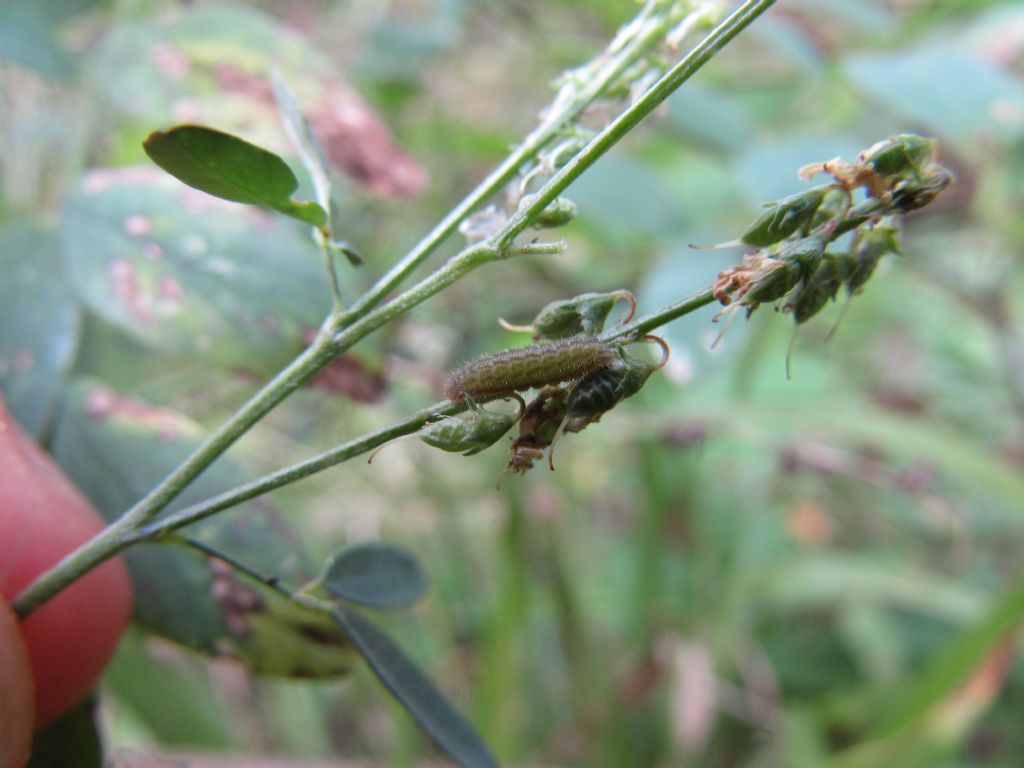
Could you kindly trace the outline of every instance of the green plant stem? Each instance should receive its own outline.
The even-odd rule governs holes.
[[[369,433],[305,460],[224,492],[204,501],[161,518],[135,531],[131,538],[137,541],[159,539],[168,533],[203,519],[221,511],[280,487],[305,478],[374,449],[393,440],[416,432],[436,417],[455,415],[467,407],[445,400],[420,410],[401,420],[384,428]]]
[[[499,248],[507,245],[533,222],[558,195],[687,80],[753,21],[774,4],[775,0],[748,0],[714,29],[683,58],[655,83],[632,105],[607,126],[579,153],[545,184],[532,201],[513,216],[495,239]]]
[[[611,328],[599,336],[602,340],[610,342],[625,339],[637,338],[669,322],[699,309],[716,301],[710,287],[668,305],[657,311],[641,317],[628,324]]]
[[[208,466],[270,410],[333,359],[369,333],[457,281],[478,266],[514,255],[530,247],[512,249],[512,240],[543,212],[547,205],[725,45],[776,1],[749,0],[710,33],[682,60],[652,86],[649,91],[593,139],[539,191],[533,204],[518,212],[490,240],[464,250],[426,278],[391,301],[360,317],[355,307],[347,313],[331,316],[314,342],[215,431],[184,463],[113,524],[40,576],[17,597],[11,606],[22,620],[72,582],[130,544],[130,534],[151,520]],[[379,287],[368,292],[366,296],[385,295]],[[363,299],[357,305],[362,312],[369,305]],[[429,234],[424,243],[434,240]]]
[[[393,424],[350,441],[303,461],[264,476],[157,520],[136,530],[131,536],[132,542],[159,539],[176,530],[204,519],[216,513],[349,460],[383,445],[397,438],[415,433],[435,417],[457,415],[468,406],[445,400],[424,408]],[[677,318],[697,310],[715,301],[710,289],[706,289],[628,324],[610,329],[600,337],[607,341],[636,338]]]
[[[665,36],[679,21],[668,14],[654,12],[656,3],[649,1],[633,24],[640,20],[639,29],[629,41],[605,61],[594,76],[579,90],[575,98],[560,106],[557,97],[540,123],[509,156],[455,206],[439,223],[404,256],[379,278],[342,318],[342,325],[350,325],[375,307],[403,281],[447,239],[470,214],[499,191],[519,173],[524,164],[536,157],[540,151],[627,70]]]
[[[321,333],[315,341],[225,422],[174,471],[141,500],[95,537],[70,553],[21,592],[12,604],[13,611],[22,619],[82,575],[124,549],[130,544],[132,532],[154,517],[194,479],[257,421],[334,357],[328,335]]]

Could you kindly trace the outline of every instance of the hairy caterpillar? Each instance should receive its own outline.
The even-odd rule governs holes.
[[[461,367],[450,375],[445,386],[445,395],[454,402],[462,402],[468,397],[482,399],[579,379],[612,363],[615,358],[615,347],[596,338],[587,336],[573,336],[551,342],[506,350],[480,358]]]

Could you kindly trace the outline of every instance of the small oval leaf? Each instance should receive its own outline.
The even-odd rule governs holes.
[[[427,577],[415,557],[405,549],[379,542],[369,542],[348,547],[336,554],[325,566],[324,586],[332,596],[354,603],[375,608],[391,608],[409,605],[421,597],[428,589]]]
[[[359,613],[340,607],[333,612],[335,619],[381,681],[392,693],[431,739],[454,761],[465,768],[486,768],[499,765],[481,738],[467,721],[435,687],[429,679],[397,646],[394,641]]]
[[[152,132],[143,144],[146,153],[161,168],[186,184],[217,197],[231,201],[269,207],[315,226],[323,226],[327,220],[326,212],[316,202],[300,202],[290,199],[298,186],[297,178],[284,160],[274,153],[229,134],[202,126],[182,125],[169,130]]]

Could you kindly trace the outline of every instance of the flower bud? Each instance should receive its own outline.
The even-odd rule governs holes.
[[[847,291],[851,295],[859,291],[872,275],[882,257],[889,253],[899,253],[899,246],[896,239],[897,229],[880,226],[864,231],[853,255],[851,267],[844,281]]]
[[[916,175],[935,160],[936,141],[912,134],[900,134],[885,139],[862,153],[860,160],[877,173],[886,176],[910,174]]]
[[[830,299],[834,299],[843,281],[843,259],[833,254],[824,254],[811,276],[802,283],[787,304],[786,309],[792,309],[796,324],[802,324],[819,312]]]
[[[765,247],[781,241],[809,223],[822,203],[828,190],[828,187],[820,187],[770,203],[767,209],[739,238],[742,243],[759,247]]]
[[[569,198],[558,197],[548,205],[532,224],[533,229],[543,229],[556,228],[566,224],[576,217],[577,207]],[[536,199],[536,194],[523,196],[519,204],[519,209],[522,210],[530,206]]]
[[[491,412],[470,401],[470,411],[467,418],[447,417],[424,428],[417,434],[424,443],[445,451],[462,453],[467,456],[476,454],[497,442],[520,419],[521,413],[511,414],[502,414]]]
[[[605,293],[585,293],[568,300],[561,300],[550,303],[541,310],[530,325],[522,328],[502,323],[508,328],[519,330],[532,330],[534,340],[543,338],[554,339],[580,335],[594,335],[602,331],[607,318],[618,299],[626,299],[635,310],[635,299],[631,293],[624,290]]]

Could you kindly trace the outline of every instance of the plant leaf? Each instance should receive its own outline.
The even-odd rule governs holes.
[[[134,617],[141,627],[200,652],[240,658],[257,674],[311,678],[345,674],[357,658],[344,632],[340,631],[331,617],[300,605],[267,584],[230,569],[220,561],[175,543],[132,547],[125,555],[135,592]],[[112,519],[134,503],[193,452],[207,435],[198,425],[178,413],[127,397],[93,381],[78,381],[70,387],[54,431],[53,454],[65,471],[107,519]],[[274,505],[259,497],[189,527],[189,535],[285,582],[304,582],[311,574],[295,534]],[[218,494],[249,479],[246,471],[230,455],[219,460],[168,506],[171,512]]]
[[[878,724],[874,730],[874,736],[885,737],[907,726],[956,689],[984,660],[998,643],[1024,621],[1024,579],[1020,579],[1006,592],[994,601],[988,613],[976,624],[959,635],[929,661],[911,685],[904,687],[901,694],[892,698],[879,714]]]
[[[146,166],[91,171],[67,198],[62,214],[61,236],[67,275],[83,303],[110,324],[149,347],[168,355],[269,376],[277,371],[307,345],[310,331],[319,326],[330,307],[330,295],[316,248],[304,227],[255,207],[232,205],[180,184],[158,170]]]
[[[276,154],[229,134],[202,126],[182,125],[163,132],[155,131],[143,143],[147,155],[161,168],[188,185],[215,196],[230,201],[269,207],[318,227],[327,224],[327,214],[317,202],[297,202],[290,197],[298,189],[298,180],[286,162]]]
[[[486,745],[465,718],[451,705],[417,666],[405,656],[392,640],[365,617],[349,609],[338,607],[334,613],[335,618],[378,677],[423,729],[445,753],[461,766],[475,768],[497,766],[497,762]]]
[[[96,701],[92,696],[40,731],[36,733],[33,741],[31,758],[26,768],[101,768],[103,761],[102,746],[95,720]]]
[[[75,356],[80,326],[80,311],[60,265],[59,245],[52,233],[26,227],[0,232],[0,389],[12,414],[25,430],[38,437],[45,429],[64,377]]]
[[[30,3],[7,1],[0,4],[0,58],[9,60],[35,71],[40,74],[64,81],[70,80],[76,73],[75,59],[60,43],[51,25],[47,22],[45,10],[37,9]]]
[[[374,608],[389,608],[406,606],[420,598],[428,589],[427,577],[413,554],[405,549],[381,542],[368,542],[343,549],[329,560],[325,569],[324,586],[331,595],[340,599]]]

